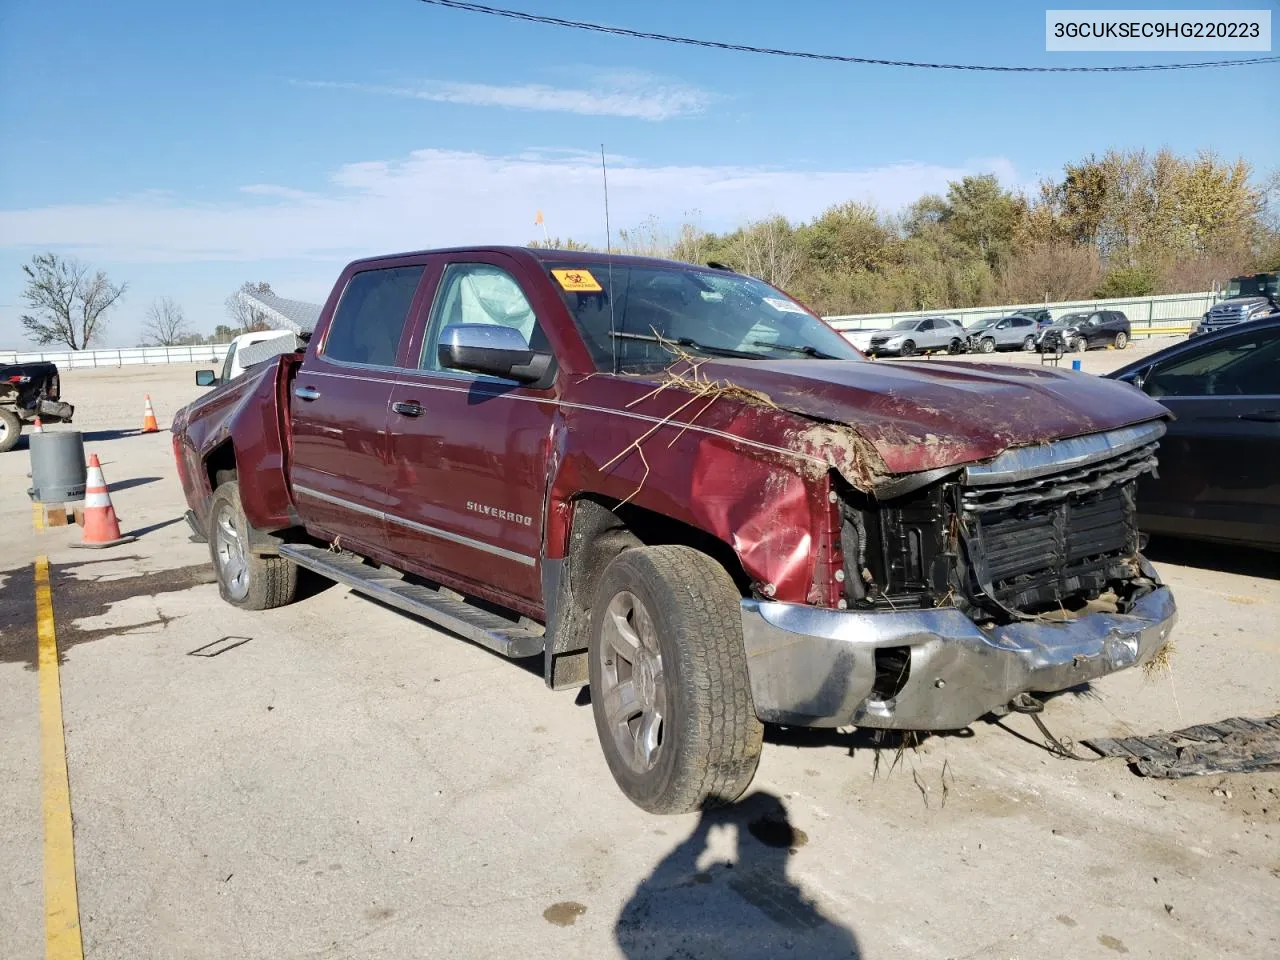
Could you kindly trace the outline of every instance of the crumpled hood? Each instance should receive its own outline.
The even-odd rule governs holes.
[[[702,368],[705,374],[766,395],[781,408],[812,419],[848,425],[873,446],[891,473],[909,473],[987,460],[1010,448],[1100,432],[1167,416],[1167,409],[1126,383],[1053,368],[935,361],[907,362],[796,360],[715,360]]]

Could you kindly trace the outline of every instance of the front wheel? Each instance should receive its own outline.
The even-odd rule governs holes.
[[[227,481],[218,486],[211,500],[208,540],[222,599],[242,609],[263,610],[285,605],[292,601],[297,590],[298,568],[292,561],[276,556],[261,556],[251,550],[250,527],[244,515],[236,481]]]
[[[1076,353],[1085,351],[1086,345],[1086,339],[1082,336],[1076,336],[1070,341],[1069,348],[1070,352]]]
[[[913,340],[905,340],[900,349],[900,356],[905,357],[911,357],[915,352],[916,346]]]
[[[17,444],[21,435],[22,423],[18,416],[11,410],[0,408],[0,453],[9,451]]]
[[[1123,331],[1120,331],[1115,334],[1114,341],[1114,347],[1118,350],[1122,350],[1126,348],[1129,339],[1128,334]]]
[[[982,353],[987,354],[995,353],[996,345],[994,338],[983,338],[980,344],[980,349]]]
[[[651,814],[678,814],[735,801],[746,791],[755,772],[761,751],[763,727],[754,713],[741,626],[740,595],[724,568],[705,554],[682,545],[629,548],[614,559],[604,573],[594,601],[588,661],[592,707],[601,746],[614,779],[629,799]]]

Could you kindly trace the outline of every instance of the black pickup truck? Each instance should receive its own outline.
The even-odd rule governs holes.
[[[0,453],[6,452],[18,444],[23,424],[32,422],[38,417],[44,422],[71,422],[74,412],[74,406],[60,401],[60,380],[57,366],[49,361],[23,364],[0,365]]]

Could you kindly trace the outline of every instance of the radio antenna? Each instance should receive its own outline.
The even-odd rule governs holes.
[[[610,317],[610,338],[612,357],[612,371],[615,375],[619,372],[618,349],[618,340],[615,321],[613,273],[611,231],[610,226],[607,169],[604,144],[601,143],[601,161],[604,196],[604,208],[606,231],[606,247],[608,282],[609,287],[607,295],[609,303]]]

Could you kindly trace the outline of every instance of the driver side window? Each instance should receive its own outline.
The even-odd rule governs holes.
[[[542,335],[532,308],[515,278],[503,268],[487,264],[453,263],[445,268],[436,293],[419,365],[422,370],[442,370],[438,356],[438,346],[443,330],[447,327],[462,324],[475,324],[504,326],[518,331],[527,345],[537,349],[545,349],[546,340]]]
[[[1201,397],[1264,395],[1279,392],[1274,371],[1280,362],[1280,337],[1273,332],[1261,332],[1235,338],[1189,357],[1159,367],[1149,375],[1143,388],[1152,397]]]

